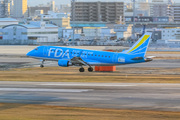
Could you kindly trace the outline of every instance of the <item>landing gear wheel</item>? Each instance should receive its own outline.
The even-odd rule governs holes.
[[[86,70],[84,68],[80,68],[79,70],[80,72],[84,72]]]
[[[42,64],[39,66],[42,68],[44,68],[44,64],[45,60],[42,60]]]
[[[93,68],[91,67],[89,68],[88,69],[89,72],[93,72]]]
[[[44,65],[40,65],[41,68],[44,68]]]

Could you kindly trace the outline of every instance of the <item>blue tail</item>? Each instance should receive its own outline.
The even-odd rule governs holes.
[[[141,56],[144,57],[147,51],[148,47],[151,37],[152,33],[148,32],[144,34],[129,50],[123,52],[123,53],[136,55],[136,54]]]

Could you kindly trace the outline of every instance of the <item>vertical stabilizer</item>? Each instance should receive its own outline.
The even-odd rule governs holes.
[[[123,53],[130,54],[140,54],[144,57],[147,51],[148,47],[151,37],[152,33],[150,32],[146,32],[132,47],[128,50],[123,52]]]

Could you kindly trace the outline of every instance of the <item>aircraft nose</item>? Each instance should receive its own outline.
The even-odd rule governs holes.
[[[26,56],[30,56],[30,52],[29,51],[26,55]]]
[[[31,53],[31,51],[27,53],[26,56],[31,56],[32,51]]]

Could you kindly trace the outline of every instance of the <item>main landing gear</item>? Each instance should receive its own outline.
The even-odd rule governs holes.
[[[85,70],[82,66],[79,70],[81,72],[85,72]],[[93,68],[91,67],[89,67],[88,70],[89,72],[93,72]]]
[[[42,68],[44,68],[44,64],[45,60],[42,60],[42,64],[39,66]]]
[[[93,72],[93,68],[91,67],[89,67],[88,70],[89,72]]]
[[[80,72],[84,72],[85,70],[82,66],[79,70]]]

